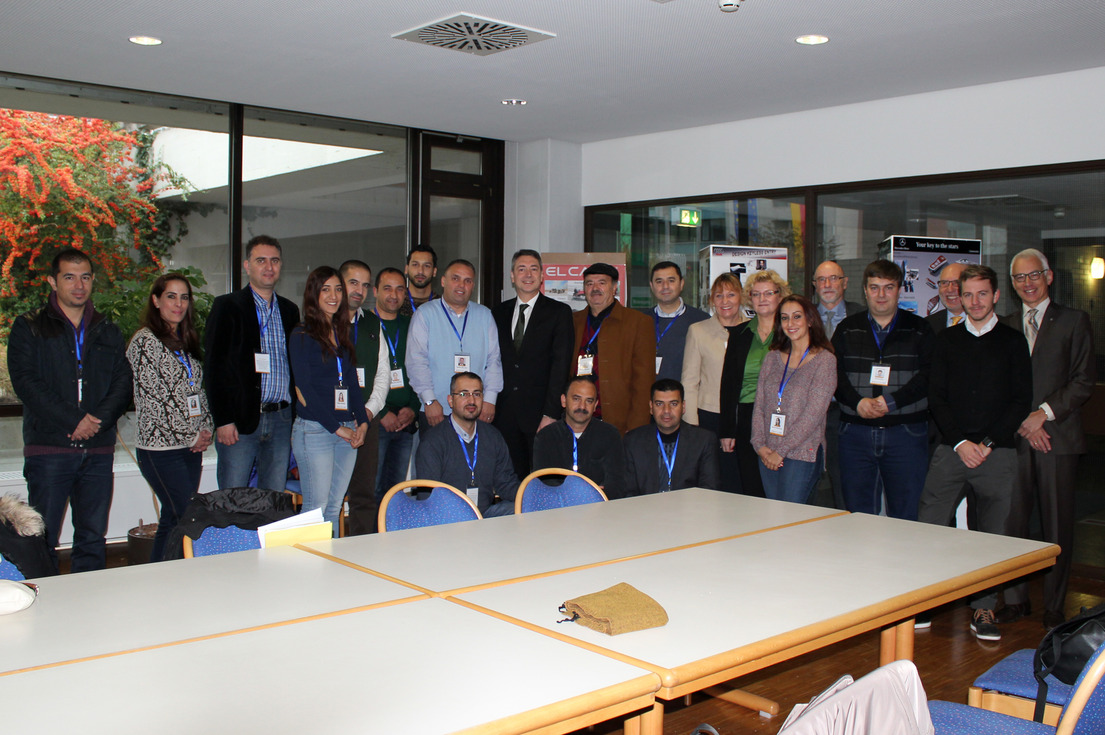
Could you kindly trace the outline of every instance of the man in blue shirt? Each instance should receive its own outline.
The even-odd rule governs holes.
[[[652,266],[649,286],[657,303],[653,309],[643,312],[653,320],[656,339],[656,379],[669,378],[677,381],[682,380],[683,357],[687,334],[691,324],[708,319],[708,314],[684,302],[681,296],[685,283],[681,269],[675,262],[663,261]]]

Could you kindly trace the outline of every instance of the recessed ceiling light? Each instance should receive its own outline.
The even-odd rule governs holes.
[[[133,36],[128,39],[131,43],[144,46],[154,46],[162,44],[162,40],[156,37],[139,35],[137,36]]]
[[[503,105],[514,106],[523,106],[527,104],[527,101],[523,99],[504,99],[501,101]]]
[[[797,37],[795,41],[800,44],[805,45],[820,45],[828,42],[829,38],[822,35],[810,34]]]

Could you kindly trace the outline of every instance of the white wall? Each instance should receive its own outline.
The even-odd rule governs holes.
[[[909,176],[1047,164],[1105,158],[1105,67],[1087,70],[895,98],[798,113],[589,143],[582,146],[582,204],[591,205]]]

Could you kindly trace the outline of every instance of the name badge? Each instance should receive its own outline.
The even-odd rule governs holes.
[[[190,418],[199,417],[201,413],[200,399],[199,395],[189,395],[187,398],[187,416]]]
[[[468,487],[465,492],[467,496],[472,502],[478,506],[479,492],[479,488],[473,487]]]
[[[769,430],[769,434],[776,436],[785,436],[785,431],[786,415],[778,413],[773,413],[771,416],[771,420]]]
[[[344,387],[338,387],[334,389],[334,409],[339,411],[348,410],[348,389]]]
[[[263,374],[267,374],[271,373],[271,358],[269,354],[261,352],[255,353],[255,372]]]
[[[471,368],[470,356],[466,354],[454,354],[454,372],[457,373],[468,372]]]
[[[399,368],[400,369],[394,369],[390,371],[390,389],[400,389],[404,387],[404,380],[403,369]]]
[[[78,405],[82,403],[83,399],[83,379],[79,377],[77,380]]]
[[[658,374],[660,371],[663,358],[660,356],[655,357],[655,372]]]
[[[889,386],[890,373],[891,369],[889,365],[877,364],[872,366],[870,378],[870,385]]]
[[[366,388],[365,377],[365,368],[361,367],[356,368],[358,384],[361,388]]]
[[[577,363],[577,375],[580,376],[592,375],[593,371],[593,367],[594,355],[579,355]]]

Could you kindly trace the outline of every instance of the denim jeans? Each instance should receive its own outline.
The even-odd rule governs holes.
[[[322,508],[324,519],[333,523],[333,536],[339,535],[339,517],[356,460],[357,451],[347,441],[330,432],[318,422],[296,418],[292,430],[292,443],[300,474],[300,483],[303,500],[302,511]],[[354,421],[341,424],[351,429],[355,428]]]
[[[839,454],[842,490],[848,511],[878,514],[881,508],[880,477],[887,501],[887,516],[915,521],[918,517],[918,507],[928,467],[928,424],[924,422],[880,428],[842,421],[839,430]]]
[[[113,492],[113,454],[93,454],[85,452],[28,456],[24,462],[24,476],[27,482],[29,502],[44,517],[48,545],[53,562],[57,565],[56,547],[68,503],[71,510],[74,533],[71,560],[71,573],[103,569],[105,565],[105,538]]]
[[[137,448],[137,460],[140,471],[153,490],[161,505],[160,517],[153,544],[150,561],[157,562],[162,560],[166,538],[177,524],[180,515],[185,509],[200,485],[202,470],[202,453],[194,452],[187,448],[159,451],[153,451]]]
[[[379,434],[378,467],[376,481],[376,493],[377,501],[381,500],[390,488],[406,479],[414,442],[414,434],[406,431],[388,432],[381,427]]]
[[[782,467],[778,470],[770,470],[760,460],[759,469],[766,497],[770,499],[804,504],[807,503],[819,479],[823,458],[823,449],[819,448],[816,460],[811,462],[788,458],[784,459]]]
[[[255,461],[258,469],[257,487],[282,492],[286,486],[290,452],[293,410],[290,406],[282,410],[261,414],[258,428],[251,434],[239,434],[239,441],[233,445],[215,444],[218,458],[217,479],[219,489],[224,489],[248,486],[251,472]]]

